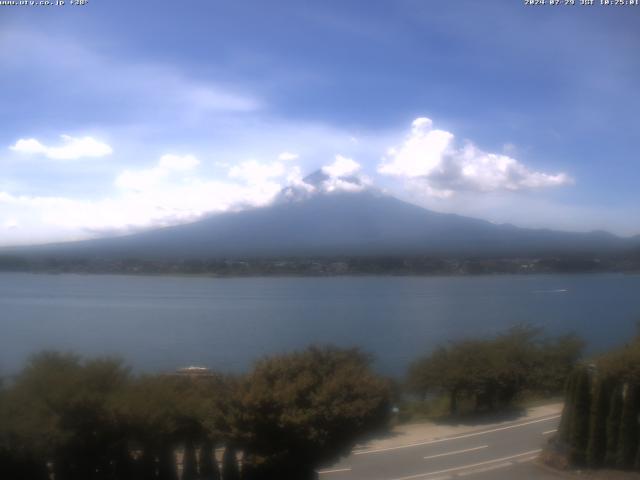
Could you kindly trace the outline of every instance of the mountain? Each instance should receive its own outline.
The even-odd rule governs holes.
[[[67,257],[198,259],[211,258],[388,255],[495,256],[501,257],[582,254],[607,254],[640,245],[638,240],[620,238],[605,232],[576,233],[539,229],[524,229],[509,225],[498,225],[482,220],[450,214],[437,213],[402,201],[369,188],[356,177],[332,178],[320,171],[306,178],[302,184],[284,189],[270,206],[229,213],[213,215],[193,223],[158,229],[121,237],[12,249],[13,253]]]

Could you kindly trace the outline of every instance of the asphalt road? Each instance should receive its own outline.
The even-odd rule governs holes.
[[[356,451],[335,465],[319,471],[321,480],[444,480],[467,477],[476,480],[511,480],[556,479],[557,477],[533,464],[548,436],[555,432],[559,419],[558,414],[545,417],[500,425],[469,433],[406,445],[400,445],[388,448]]]

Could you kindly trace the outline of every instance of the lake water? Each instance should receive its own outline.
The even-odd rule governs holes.
[[[46,349],[69,350],[83,354],[117,354],[138,371],[161,371],[194,364],[235,372],[246,370],[253,360],[265,354],[286,351],[314,343],[358,346],[375,355],[375,367],[384,374],[401,375],[411,361],[440,343],[459,338],[492,335],[522,321],[544,327],[551,333],[578,332],[586,339],[592,352],[625,342],[636,332],[636,321],[640,319],[640,275],[559,275],[448,277],[225,278],[70,275],[0,274],[0,375],[17,371],[31,353]]]

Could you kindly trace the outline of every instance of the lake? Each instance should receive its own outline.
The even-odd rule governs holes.
[[[253,360],[265,354],[288,351],[314,343],[361,347],[375,356],[375,368],[385,374],[402,375],[410,361],[443,342],[459,338],[490,336],[522,321],[544,327],[551,333],[577,332],[585,338],[592,352],[618,345],[634,335],[640,315],[640,274],[432,277],[226,278],[19,274],[0,274],[0,374],[10,374],[21,368],[29,354],[45,349],[69,350],[82,354],[118,354],[137,371],[163,371],[194,364],[235,372],[246,370]]]

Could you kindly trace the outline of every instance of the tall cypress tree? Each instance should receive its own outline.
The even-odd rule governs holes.
[[[156,476],[157,461],[155,449],[148,445],[144,445],[142,456],[136,460],[136,464],[134,470],[135,471],[134,478],[142,480],[154,480]]]
[[[616,467],[618,446],[620,421],[622,412],[623,401],[622,396],[621,386],[617,385],[613,390],[609,404],[609,412],[607,417],[606,430],[606,436],[607,440],[606,447],[605,464],[610,467]]]
[[[227,445],[224,451],[223,458],[222,472],[222,476],[223,480],[240,480],[240,474],[236,457],[236,451],[233,446]]]
[[[591,468],[598,468],[603,465],[606,452],[606,434],[608,405],[611,396],[610,381],[601,378],[596,381],[591,407],[589,427],[589,438],[587,450],[587,465]]]
[[[585,464],[589,430],[590,398],[590,378],[588,372],[584,368],[579,370],[574,389],[572,421],[570,435],[570,459],[573,464],[580,465]]]
[[[562,415],[558,431],[558,437],[560,441],[568,443],[570,439],[570,432],[572,423],[572,419],[574,411],[574,406],[573,402],[575,385],[578,372],[574,370],[567,379],[565,387],[565,401]]]
[[[201,446],[199,458],[199,475],[202,480],[220,480],[220,473],[217,461],[214,452],[214,444],[209,440],[205,440]]]
[[[168,443],[160,447],[158,458],[158,472],[157,476],[158,480],[177,480],[178,478],[175,457],[173,449]]]
[[[243,458],[242,467],[242,480],[258,480],[260,477],[259,473],[256,469],[255,461],[253,456],[249,456],[245,455]]]
[[[625,392],[620,423],[617,460],[617,465],[619,468],[628,469],[632,468],[634,464],[635,456],[638,445],[638,388],[634,385],[626,384]]]
[[[194,444],[190,439],[185,443],[182,464],[183,466],[181,480],[196,480],[197,476],[197,466],[195,450]]]

